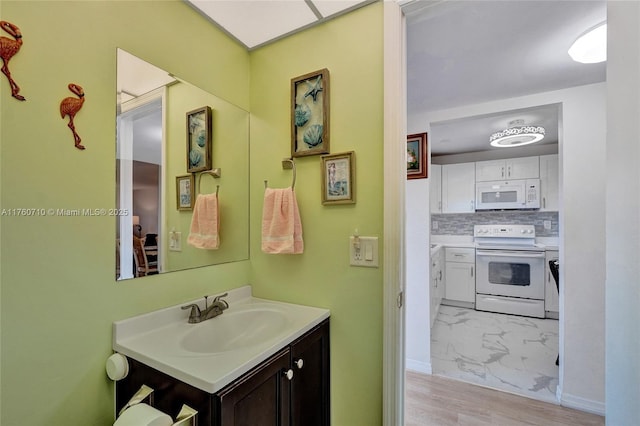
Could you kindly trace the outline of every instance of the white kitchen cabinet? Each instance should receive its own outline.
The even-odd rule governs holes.
[[[518,179],[539,178],[540,174],[539,165],[539,157],[533,156],[531,157],[525,157],[502,160],[493,160],[476,162],[475,178],[477,182],[486,181],[490,181],[512,179]]]
[[[445,298],[447,302],[464,302],[466,307],[475,304],[475,248],[467,248],[445,247],[445,277],[446,281],[445,288]]]
[[[554,250],[547,250],[545,256],[545,317],[559,319],[559,294],[554,277],[553,276],[549,265],[549,261],[559,258],[559,252]]]
[[[431,317],[430,319],[431,325],[432,327],[437,316],[441,302],[444,296],[444,272],[443,263],[444,265],[443,247],[431,253],[430,286],[430,295],[431,307],[430,312]]]
[[[559,163],[558,154],[540,156],[540,189],[541,199],[540,211],[559,211]]]
[[[433,214],[437,214],[442,213],[442,165],[431,164],[429,178],[430,204],[430,212]]]
[[[442,213],[466,213],[475,211],[475,163],[470,163],[448,164],[442,166]]]

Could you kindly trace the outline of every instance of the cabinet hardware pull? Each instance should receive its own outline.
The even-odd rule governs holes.
[[[284,377],[285,377],[290,381],[292,380],[294,376],[294,372],[292,369],[288,369],[288,370],[282,372]]]
[[[502,167],[501,170],[501,177],[505,178],[504,177],[505,175],[504,171],[504,167]]]
[[[475,276],[474,275],[473,269],[475,268],[471,267],[470,271],[471,273],[471,277]]]
[[[543,208],[546,208],[546,197],[543,197]]]
[[[302,369],[304,365],[304,363],[303,359],[296,359],[295,361],[294,359],[294,364],[298,369]]]

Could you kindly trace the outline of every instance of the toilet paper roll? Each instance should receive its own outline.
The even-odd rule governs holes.
[[[107,374],[110,379],[115,381],[120,380],[126,377],[129,371],[129,367],[127,359],[123,354],[115,353],[108,358],[106,364],[106,368]]]
[[[171,426],[173,422],[172,418],[168,415],[144,403],[140,403],[132,406],[125,410],[119,418],[115,421],[114,426]]]

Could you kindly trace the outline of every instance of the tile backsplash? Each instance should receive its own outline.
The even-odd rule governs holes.
[[[431,235],[466,235],[473,236],[473,229],[474,225],[492,224],[534,224],[537,237],[558,237],[559,216],[557,212],[515,211],[491,211],[471,213],[449,214],[431,214]],[[544,221],[550,221],[551,225],[550,229],[544,229]]]

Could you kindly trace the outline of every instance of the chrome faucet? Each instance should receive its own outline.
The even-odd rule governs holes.
[[[196,304],[191,304],[180,307],[184,310],[191,308],[191,310],[188,321],[190,323],[198,323],[215,317],[222,314],[229,306],[227,302],[221,298],[228,296],[228,292],[215,297],[213,303],[207,307],[207,300],[208,296],[204,296],[205,300],[205,309],[201,311],[199,306]]]

